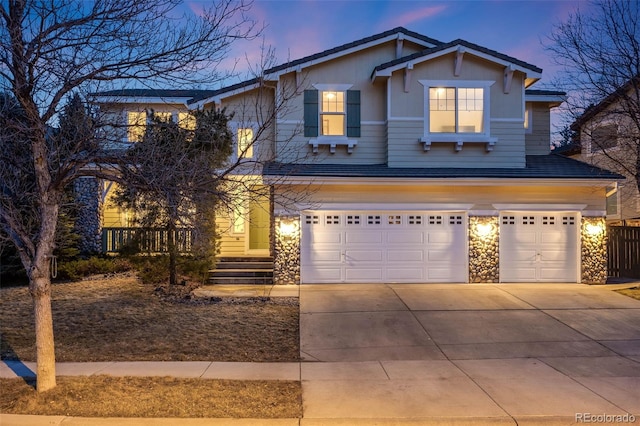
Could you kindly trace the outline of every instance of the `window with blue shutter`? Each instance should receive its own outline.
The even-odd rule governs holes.
[[[304,137],[317,137],[318,135],[319,105],[318,100],[318,90],[304,90]]]
[[[361,120],[360,107],[360,90],[347,90],[347,106],[346,110],[347,128],[347,137],[360,137],[361,135],[360,124]]]

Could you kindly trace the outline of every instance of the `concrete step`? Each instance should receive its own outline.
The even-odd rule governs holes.
[[[217,263],[214,270],[244,270],[249,269],[254,270],[273,269],[273,262],[267,262],[269,261],[262,262],[258,262],[252,261],[250,262],[221,262]]]
[[[251,285],[264,284],[273,284],[273,277],[210,277],[207,283],[216,285],[219,284],[247,284]]]
[[[273,269],[222,269],[220,270],[216,270],[210,271],[210,276],[213,277],[273,277]]]

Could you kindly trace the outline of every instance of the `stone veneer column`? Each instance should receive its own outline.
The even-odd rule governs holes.
[[[499,282],[499,217],[491,217],[471,216],[469,219],[469,283],[495,283]]]
[[[275,216],[275,235],[274,266],[274,284],[300,284],[300,239],[301,235],[300,220],[299,216]]]
[[[75,225],[75,230],[80,236],[79,249],[82,254],[91,254],[100,253],[102,249],[101,242],[101,235],[102,225],[101,221],[102,209],[102,183],[99,179],[91,177],[83,177],[75,180],[74,183],[75,201],[78,208],[78,216]]]
[[[607,245],[606,224],[604,218],[600,217],[583,217],[581,227],[581,277],[582,283],[589,284],[602,284],[606,283],[607,275]]]

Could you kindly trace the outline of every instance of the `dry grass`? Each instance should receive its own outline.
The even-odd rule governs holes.
[[[635,299],[640,300],[640,286],[632,288],[617,290],[618,293],[622,294]]]
[[[57,362],[132,361],[229,361],[274,362],[299,360],[299,312],[297,298],[247,299],[219,299],[204,301],[159,297],[153,286],[143,285],[133,276],[117,276],[111,278],[53,285],[52,301]],[[35,360],[33,313],[31,299],[26,287],[0,289],[0,334],[2,359]]]
[[[21,379],[0,379],[0,412],[15,414],[50,415],[63,415],[79,417],[180,417],[203,418],[298,418],[302,416],[300,383],[296,382],[238,381],[163,378],[155,377],[125,377],[94,376],[90,377],[58,377],[58,386],[50,391],[39,394]]]
[[[141,284],[134,276],[121,276],[54,285],[52,302],[57,362],[71,362],[168,360],[235,361],[270,362],[299,360],[299,312],[297,298],[250,299],[228,299],[196,300],[188,297],[190,287],[177,287],[167,294],[167,290]],[[242,381],[137,377],[90,376],[86,377],[58,377],[58,387],[40,395],[22,379],[0,379],[0,413],[91,417],[155,417],[298,418],[302,416],[301,387],[300,382],[268,381]],[[31,299],[26,287],[0,288],[0,335],[2,359],[35,360],[33,313]]]

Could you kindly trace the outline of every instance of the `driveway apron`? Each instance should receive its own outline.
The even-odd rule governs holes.
[[[302,285],[300,291],[300,328],[304,414],[305,420],[355,419],[465,419],[482,418],[505,423],[527,422],[540,416],[568,421],[583,413],[618,415],[633,414],[640,420],[640,302],[603,288],[576,284],[334,284],[328,285]]]

